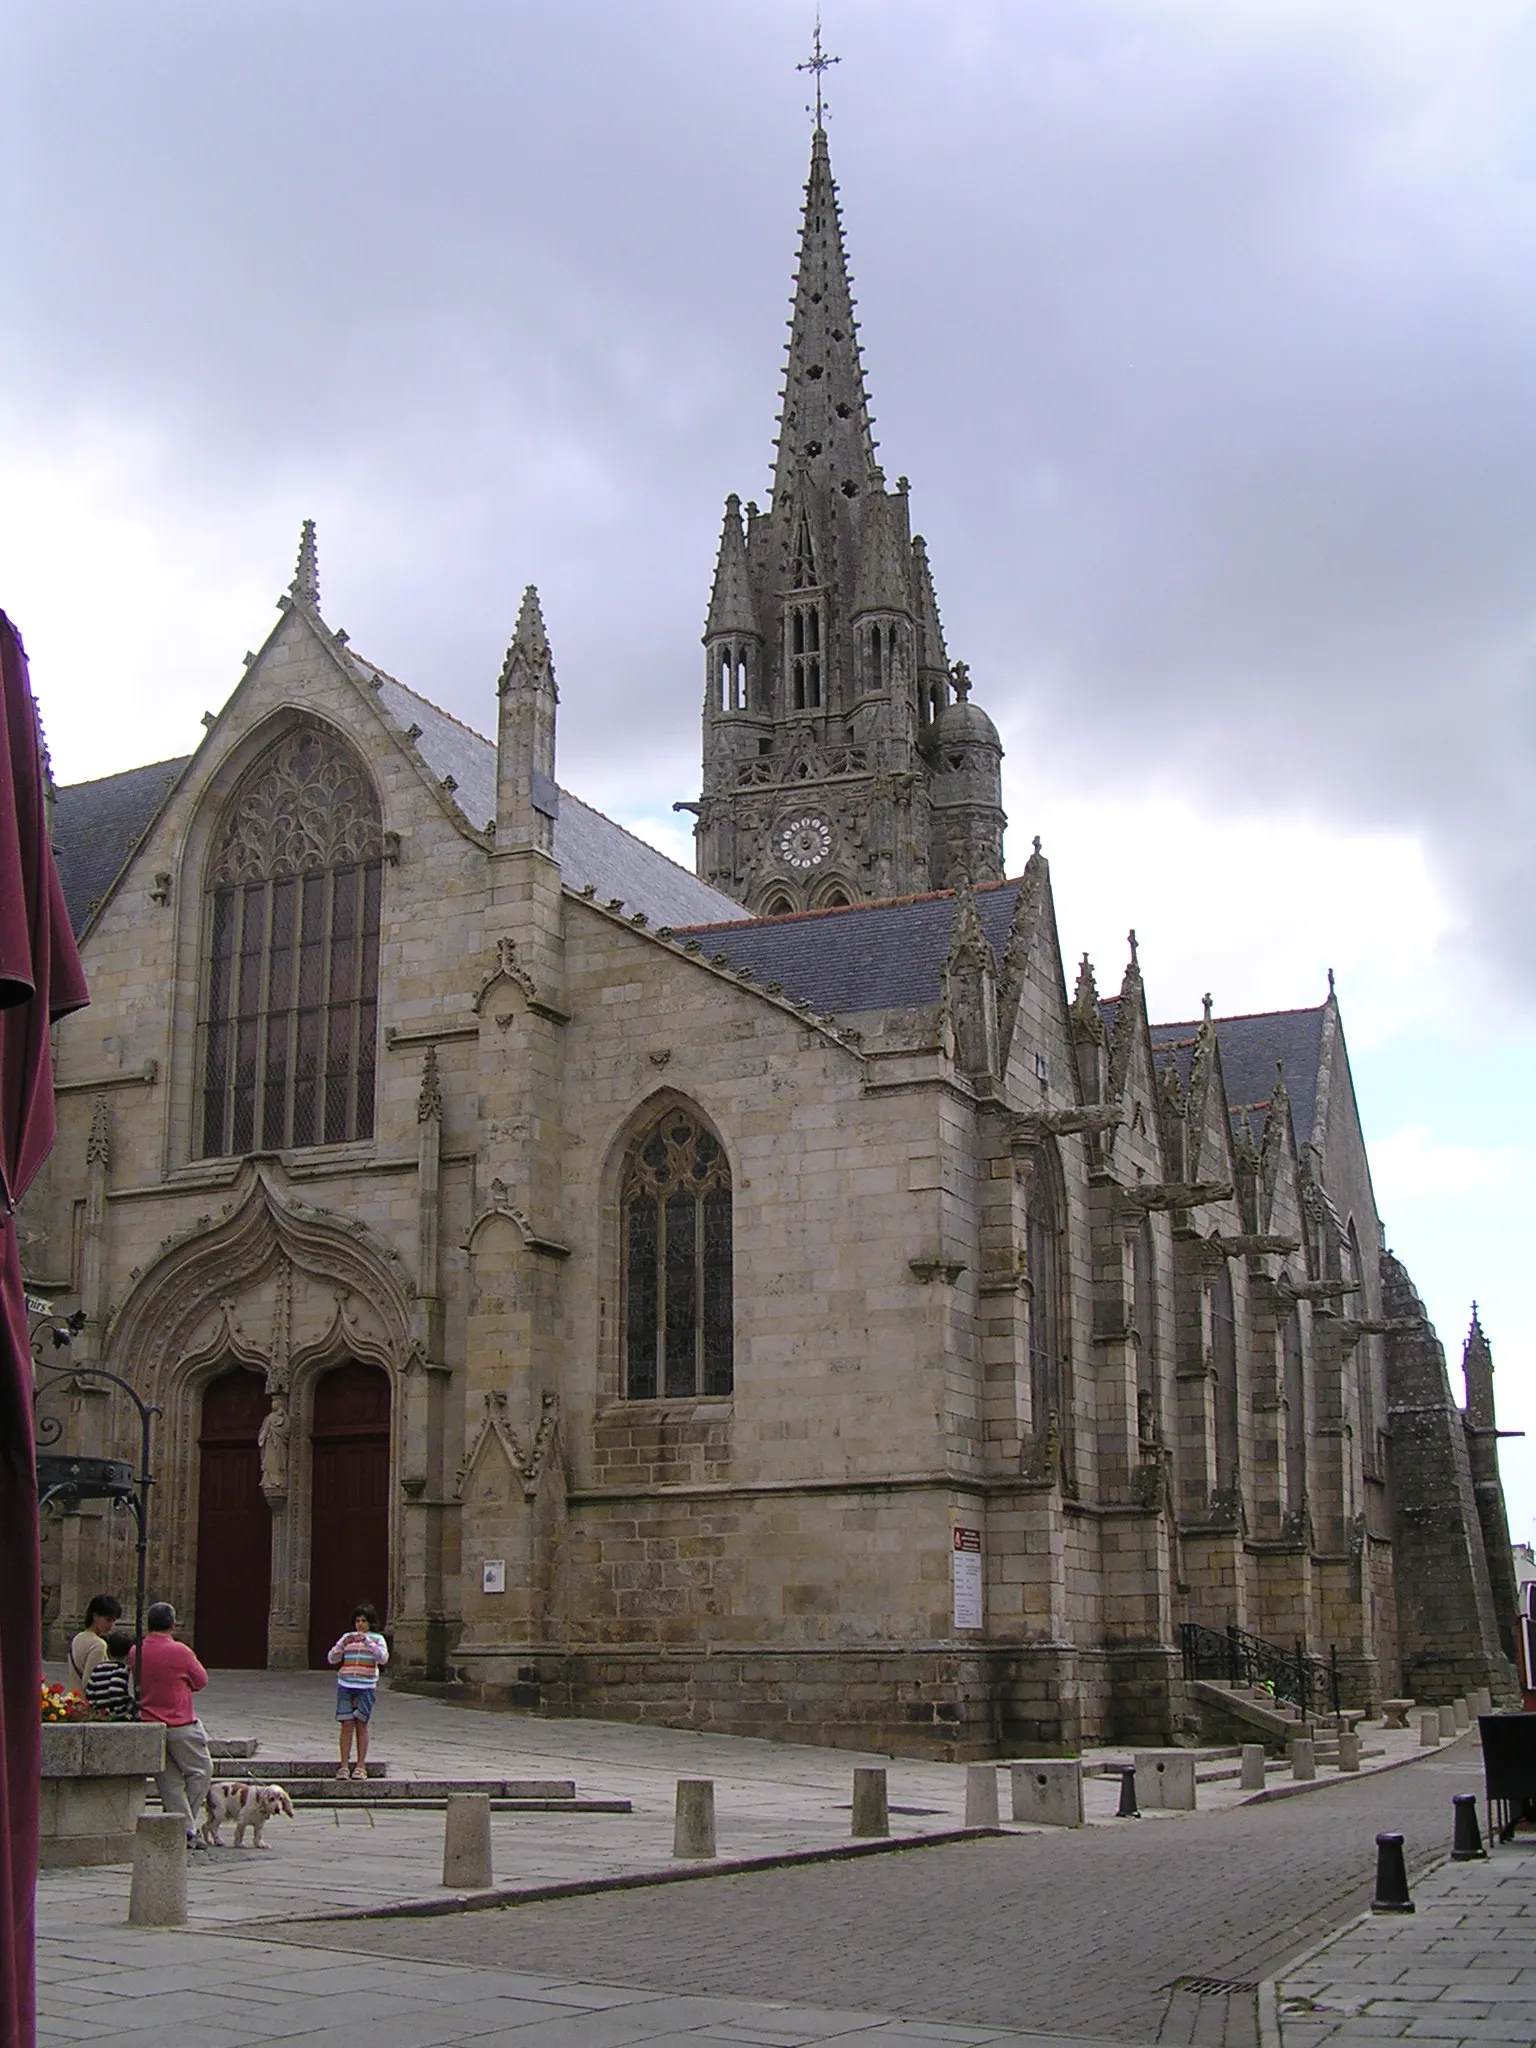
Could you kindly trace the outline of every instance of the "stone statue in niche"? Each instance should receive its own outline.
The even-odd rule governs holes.
[[[260,1428],[257,1438],[261,1464],[260,1482],[263,1492],[269,1495],[286,1494],[288,1471],[289,1419],[286,1400],[280,1396],[274,1401]]]

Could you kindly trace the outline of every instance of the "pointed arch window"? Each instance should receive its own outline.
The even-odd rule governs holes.
[[[1298,1519],[1307,1499],[1307,1429],[1305,1371],[1299,1313],[1293,1306],[1281,1329],[1282,1387],[1285,1404],[1285,1457],[1287,1514]]]
[[[290,729],[254,763],[234,792],[218,828],[205,881],[205,954],[199,1024],[201,1088],[197,1151],[201,1157],[344,1142],[373,1136],[383,832],[377,795],[359,756],[329,729],[307,724]]]
[[[795,602],[788,609],[787,632],[789,664],[789,701],[796,711],[820,709],[822,700],[822,609],[819,601]]]
[[[1025,1225],[1026,1270],[1029,1283],[1029,1358],[1032,1429],[1038,1441],[1053,1425],[1061,1443],[1064,1469],[1070,1469],[1072,1425],[1063,1291],[1064,1271],[1064,1203],[1054,1159],[1043,1153],[1034,1157],[1029,1178]]]
[[[1224,1259],[1214,1278],[1210,1293],[1211,1321],[1211,1363],[1214,1386],[1215,1428],[1215,1491],[1226,1496],[1237,1488],[1239,1472],[1239,1403],[1235,1303],[1230,1271]]]
[[[1132,1322],[1137,1341],[1136,1350],[1138,1438],[1145,1447],[1162,1442],[1161,1390],[1158,1361],[1155,1239],[1150,1216],[1142,1216],[1132,1243]]]
[[[718,1139],[687,1109],[673,1105],[636,1137],[626,1160],[622,1188],[624,1381],[628,1399],[730,1394],[733,1384],[732,1194],[728,1163]]]

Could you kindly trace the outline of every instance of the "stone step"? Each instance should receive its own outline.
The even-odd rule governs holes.
[[[320,1797],[351,1801],[359,1799],[390,1802],[412,1798],[444,1798],[451,1792],[485,1793],[497,1799],[572,1807],[576,1799],[575,1781],[560,1779],[502,1779],[454,1780],[443,1778],[386,1776],[387,1765],[369,1763],[367,1781],[337,1779],[335,1764],[284,1760],[262,1760],[259,1769],[232,1769],[226,1774],[229,1780],[282,1784],[294,1799],[310,1800]]]

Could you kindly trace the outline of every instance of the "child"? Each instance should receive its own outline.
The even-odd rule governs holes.
[[[93,1664],[86,1681],[85,1696],[88,1705],[104,1718],[111,1720],[133,1720],[135,1712],[128,1661],[135,1639],[130,1630],[114,1629],[105,1639],[105,1653]]]
[[[336,1714],[338,1723],[340,1762],[336,1777],[365,1780],[371,1716],[376,1695],[379,1671],[388,1661],[389,1652],[385,1640],[377,1631],[377,1615],[372,1607],[363,1602],[354,1610],[352,1630],[341,1637],[328,1653],[328,1664],[339,1667]],[[357,1758],[355,1769],[349,1764],[355,1733]]]

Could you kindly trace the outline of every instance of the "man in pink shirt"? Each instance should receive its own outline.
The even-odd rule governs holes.
[[[174,1638],[175,1609],[162,1601],[149,1607],[140,1678],[140,1718],[161,1723],[165,1729],[166,1769],[156,1776],[163,1810],[184,1820],[189,1848],[202,1847],[199,1831],[212,1772],[206,1733],[194,1707],[193,1694],[207,1686],[208,1674],[191,1649]]]

